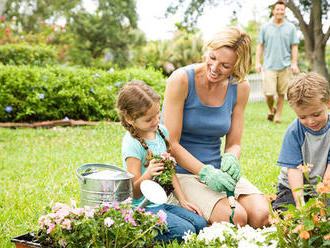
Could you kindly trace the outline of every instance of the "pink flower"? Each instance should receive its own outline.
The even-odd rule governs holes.
[[[73,208],[72,210],[71,208],[71,213],[73,213],[75,215],[80,216],[84,213],[84,209],[82,208]]]
[[[67,230],[70,230],[71,228],[71,221],[69,219],[65,219],[62,223],[62,227]]]
[[[0,20],[4,22],[5,21],[5,17],[4,16],[0,16]]]
[[[67,204],[59,203],[57,201],[57,204],[56,202],[52,208],[53,211],[57,211],[61,209],[65,209],[69,210],[70,208]]]
[[[102,213],[106,212],[109,208],[110,210],[110,207],[108,206],[104,206],[103,210],[102,208]]]
[[[158,217],[160,218],[159,221],[158,220],[156,224],[159,225],[163,224],[167,224],[166,217],[167,219],[167,215],[163,210],[159,210],[157,214]]]
[[[48,229],[46,230],[47,234],[51,233],[55,228],[55,224],[51,223],[48,225]]]
[[[88,218],[93,218],[94,216],[95,210],[94,208],[89,206],[85,206],[84,210],[85,212],[85,216]]]
[[[10,34],[10,30],[7,28],[6,27],[5,32],[8,34]]]
[[[165,159],[169,158],[170,160],[171,154],[169,153],[162,153],[161,156],[164,160]]]
[[[126,222],[128,222],[132,223],[133,226],[137,226],[137,225],[134,219],[131,215],[127,214],[124,219],[125,219]]]
[[[45,21],[42,21],[40,22],[42,26],[43,25],[45,24]]]
[[[120,209],[119,206],[120,205],[116,202],[112,202],[113,207],[116,209]]]
[[[144,213],[145,211],[145,209],[143,208],[137,208],[136,210],[139,212]]]
[[[114,220],[109,217],[108,217],[104,219],[104,225],[108,227],[109,227],[114,224]]]

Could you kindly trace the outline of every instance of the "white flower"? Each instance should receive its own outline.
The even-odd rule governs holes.
[[[104,225],[108,227],[109,227],[114,224],[114,220],[109,217],[108,217],[104,219]]]
[[[203,241],[207,244],[211,244],[217,239],[222,243],[222,247],[227,247],[232,246],[233,242],[237,244],[239,248],[261,248],[259,247],[266,248],[270,247],[272,248],[276,248],[277,244],[277,240],[266,241],[267,236],[276,232],[276,227],[274,226],[267,228],[259,229],[255,229],[248,225],[242,227],[238,226],[237,228],[233,225],[227,222],[223,222],[219,223],[213,223],[213,225],[209,227],[205,227],[197,236],[197,240]],[[195,239],[196,236],[197,235],[187,232],[183,238],[186,244]]]

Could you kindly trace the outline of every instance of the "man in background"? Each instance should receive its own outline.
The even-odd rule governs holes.
[[[274,5],[272,11],[273,17],[269,22],[262,26],[258,39],[258,43],[256,53],[256,60],[255,69],[257,73],[261,73],[261,58],[263,54],[263,67],[264,71],[263,86],[263,92],[266,98],[266,102],[269,109],[269,113],[267,117],[269,121],[281,122],[281,116],[285,97],[289,83],[292,78],[292,73],[296,74],[299,73],[299,69],[297,65],[298,53],[298,40],[295,27],[292,23],[288,22],[285,18],[286,2],[279,0]],[[276,109],[274,104],[275,100],[274,97],[277,92],[277,96]]]

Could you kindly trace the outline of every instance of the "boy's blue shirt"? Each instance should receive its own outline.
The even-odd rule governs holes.
[[[290,124],[285,134],[277,163],[277,165],[284,167],[281,170],[279,177],[279,183],[290,188],[287,176],[287,168],[297,168],[298,165],[305,163],[309,163],[314,165],[309,173],[310,183],[315,184],[317,183],[317,176],[323,177],[328,164],[330,164],[330,116],[328,116],[328,121],[326,126],[321,130],[316,132],[308,128],[301,124],[298,118]],[[304,183],[308,183],[305,178]]]

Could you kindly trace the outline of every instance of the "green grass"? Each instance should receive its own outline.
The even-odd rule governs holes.
[[[75,171],[79,166],[89,163],[103,163],[121,166],[120,149],[124,130],[119,124],[101,124],[96,126],[82,127],[58,127],[51,129],[14,129],[0,128],[0,239],[0,247],[15,247],[9,239],[36,229],[37,220],[44,207],[52,202],[63,202],[70,203],[70,198],[79,202],[79,195],[80,185],[75,176]],[[295,117],[294,112],[285,104],[281,125],[266,121],[267,108],[265,103],[249,103],[246,110],[244,132],[242,142],[242,154],[240,164],[242,168],[242,174],[265,193],[274,193],[279,169],[276,165],[277,159],[285,130]]]

